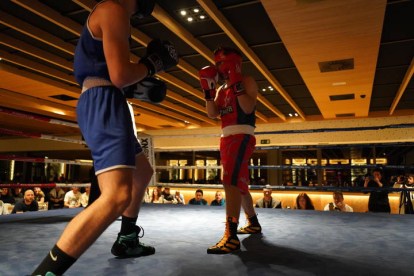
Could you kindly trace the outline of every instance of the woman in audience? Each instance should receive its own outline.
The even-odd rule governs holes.
[[[15,200],[14,198],[11,194],[11,190],[8,188],[2,188],[1,191],[0,200],[4,202],[2,203],[6,203],[15,204]]]
[[[152,193],[151,200],[150,202],[153,203],[163,203],[163,196],[160,194],[158,189],[156,188],[154,188]]]
[[[143,201],[142,202],[146,203],[150,203],[151,198],[149,192],[149,188],[147,188],[143,198]]]
[[[39,203],[44,203],[45,201],[45,196],[43,192],[40,187],[35,187],[34,190],[35,200]]]
[[[210,204],[210,206],[225,206],[225,199],[224,199],[222,194],[221,191],[216,191],[215,197],[215,201],[214,199]]]
[[[306,193],[302,193],[298,195],[296,199],[296,204],[295,209],[304,210],[315,210],[314,206],[311,199],[309,197]]]

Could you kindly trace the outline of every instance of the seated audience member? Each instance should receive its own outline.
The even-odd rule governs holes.
[[[16,203],[14,198],[11,194],[11,190],[8,188],[2,188],[1,193],[0,200],[4,202],[2,203],[7,203],[14,204]]]
[[[342,192],[338,191],[337,191],[333,193],[333,202],[331,202],[326,205],[324,209],[324,211],[338,211],[349,212],[353,212],[353,208],[348,205],[344,203],[344,198]]]
[[[81,203],[82,207],[87,207],[88,205],[89,198],[90,192],[90,187],[85,187],[85,193],[81,194]]]
[[[370,212],[381,212],[390,213],[391,211],[388,195],[388,191],[375,191],[370,193],[369,201],[368,204],[368,208]],[[367,187],[383,188],[385,189],[389,187],[389,183],[385,179],[381,169],[375,169],[372,174],[372,176],[368,176],[365,178],[364,185],[365,189]]]
[[[35,200],[39,203],[44,203],[45,201],[45,196],[43,192],[40,187],[35,187],[34,190]]]
[[[23,199],[16,203],[13,210],[12,209],[12,214],[19,213],[23,213],[29,211],[38,211],[39,209],[38,202],[35,200],[34,193],[32,190],[29,189],[24,192],[24,196]]]
[[[225,203],[225,199],[224,199],[222,194],[221,191],[216,191],[215,197],[215,201],[214,199],[210,204],[210,206],[223,206],[227,205]]]
[[[81,206],[81,202],[80,197],[81,199],[81,194],[78,187],[73,187],[72,186],[71,191],[67,192],[64,199],[64,206],[68,208],[77,208]]]
[[[2,203],[4,202],[0,200],[0,215],[5,215],[9,214],[8,209],[8,208],[5,203]]]
[[[149,192],[149,188],[147,188],[145,194],[144,192],[144,196],[142,202],[145,203],[150,203],[151,198]]]
[[[161,196],[162,193],[162,186],[157,186],[158,192]]]
[[[170,193],[170,189],[169,187],[165,187],[163,192],[161,194],[163,197],[164,198],[164,202],[162,203],[174,203],[174,196]]]
[[[208,202],[204,199],[203,198],[203,191],[201,189],[197,189],[195,193],[195,198],[191,199],[189,202],[190,205],[208,205]]]
[[[163,197],[160,192],[159,194],[159,190],[158,188],[154,188],[152,193],[151,200],[150,202],[153,203],[163,203],[164,201]]]
[[[63,208],[64,206],[64,202],[65,194],[64,190],[59,187],[54,187],[49,193],[49,198],[50,206],[49,204],[50,209],[56,209]]]
[[[263,189],[264,197],[262,198],[257,200],[255,206],[258,208],[282,208],[282,206],[281,201],[271,196],[272,194],[272,189],[266,188]]]
[[[185,201],[184,197],[180,192],[178,189],[175,193],[174,203],[178,204],[182,204],[185,205]]]
[[[22,189],[20,188],[14,188],[12,191],[12,196],[14,197],[15,201],[16,202],[17,202],[22,199],[23,199]]]
[[[309,197],[306,193],[302,193],[298,195],[296,199],[296,205],[294,208],[294,209],[305,210],[315,210],[314,206],[311,199]]]

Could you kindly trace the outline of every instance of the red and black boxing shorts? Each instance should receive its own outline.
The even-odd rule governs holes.
[[[223,168],[223,185],[233,185],[239,187],[241,194],[245,194],[248,190],[249,180],[249,172],[248,167],[250,158],[255,148],[256,140],[254,136],[249,134],[237,134],[224,137],[221,138],[220,147],[221,161]]]

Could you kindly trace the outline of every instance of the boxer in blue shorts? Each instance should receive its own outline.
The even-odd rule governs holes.
[[[32,275],[44,275],[48,276],[61,275],[82,255],[114,220],[122,215],[121,229],[111,251],[115,256],[123,258],[155,254],[155,248],[139,242],[140,227],[136,223],[141,203],[147,186],[154,173],[134,134],[132,120],[123,91],[126,88],[178,64],[178,55],[171,43],[157,39],[147,45],[147,54],[137,63],[131,63],[129,57],[130,21],[132,17],[142,18],[150,15],[155,5],[155,0],[106,0],[97,4],[88,17],[75,51],[74,70],[75,76],[82,89],[77,108],[78,123],[87,144],[91,150],[101,193],[100,197],[71,221],[56,244]]]

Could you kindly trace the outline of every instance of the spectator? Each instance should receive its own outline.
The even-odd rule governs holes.
[[[387,191],[375,191],[370,193],[369,201],[368,206],[368,210],[371,212],[383,212],[390,213],[391,211],[390,205]],[[378,169],[374,169],[372,176],[365,177],[364,186],[365,188],[369,187],[380,188],[385,188],[389,187],[389,183],[383,177],[382,170]]]
[[[353,208],[348,205],[344,203],[344,198],[342,192],[338,191],[337,191],[333,193],[333,202],[331,202],[326,205],[324,209],[324,211],[338,211],[349,212],[353,212]]]
[[[14,188],[16,189],[13,189],[12,194],[13,198],[14,196],[15,202],[17,202],[22,199],[23,199],[23,195],[21,191],[23,189],[19,188]]]
[[[163,201],[163,197],[160,192],[159,194],[159,190],[158,188],[154,188],[152,193],[151,200],[150,202],[153,203],[163,203],[164,199]]]
[[[0,215],[5,215],[9,214],[8,209],[8,208],[3,201],[0,200]]]
[[[224,199],[222,194],[221,191],[216,191],[215,198],[216,199],[212,201],[210,205],[211,206],[223,206],[227,205],[225,203],[225,199]]]
[[[180,192],[178,189],[175,193],[175,197],[174,200],[176,204],[181,204],[185,205],[185,201],[184,197]]]
[[[2,203],[7,203],[14,204],[16,203],[14,198],[11,194],[11,190],[8,188],[2,188],[1,193],[0,200],[4,202]]]
[[[85,187],[85,193],[81,194],[81,200],[80,198],[81,204],[83,207],[87,207],[88,205],[89,198],[90,192],[90,187]]]
[[[150,203],[150,201],[149,188],[146,188],[146,190],[144,194],[143,200],[142,202],[146,203]]]
[[[64,206],[64,202],[65,192],[59,187],[54,187],[49,193],[50,209],[56,209],[63,208]]]
[[[170,194],[170,189],[169,187],[165,187],[163,192],[161,193],[164,199],[164,202],[162,203],[174,203],[174,196]]]
[[[260,185],[264,186],[265,184],[266,186],[266,180],[263,178],[261,178],[259,184]]]
[[[294,209],[305,210],[315,210],[314,206],[311,199],[309,197],[306,193],[302,193],[298,195],[296,199],[296,205],[294,208]]]
[[[40,187],[35,187],[34,190],[35,200],[39,203],[44,203],[45,201],[45,196],[43,192]]]
[[[29,189],[24,192],[24,196],[23,199],[16,203],[16,204],[12,211],[12,214],[19,213],[23,213],[29,211],[38,211],[39,209],[39,207],[37,201],[35,200],[34,193],[32,190]]]
[[[265,198],[258,199],[256,202],[256,207],[259,208],[282,208],[282,206],[281,201],[271,196],[272,194],[272,189],[266,188],[263,189],[264,197]]]
[[[70,189],[72,190],[68,192],[67,192],[64,199],[64,206],[68,208],[77,208],[81,206],[81,204],[80,197],[81,199],[81,194],[78,187],[74,187]]]
[[[195,198],[191,199],[189,202],[190,205],[208,205],[208,202],[204,199],[203,198],[203,191],[201,189],[197,189],[195,193]]]
[[[161,196],[162,193],[162,186],[157,186],[158,192]]]

